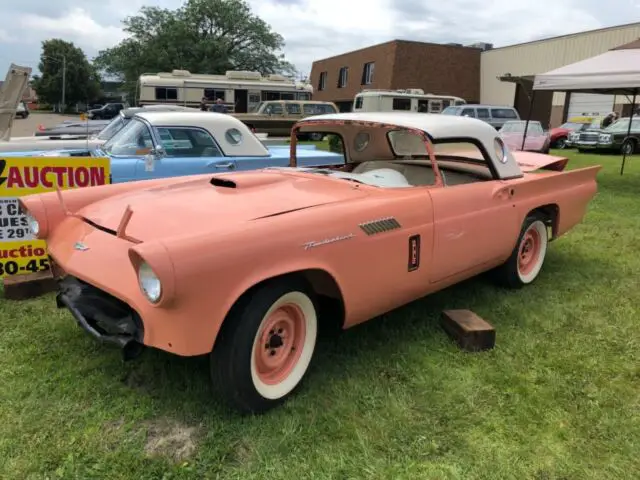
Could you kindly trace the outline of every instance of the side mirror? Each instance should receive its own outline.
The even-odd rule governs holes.
[[[160,145],[156,147],[151,149],[150,150],[150,155],[153,155],[156,159],[161,158],[166,154],[166,149],[162,146]]]

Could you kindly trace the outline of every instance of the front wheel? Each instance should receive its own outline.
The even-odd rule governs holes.
[[[567,146],[567,138],[563,137],[561,137],[557,139],[555,143],[555,148],[561,149],[565,149]]]
[[[211,373],[214,384],[229,405],[242,413],[262,413],[285,401],[301,382],[311,361],[315,348],[318,324],[316,307],[310,290],[303,282],[293,279],[284,279],[266,283],[237,304],[225,321],[211,356]]]
[[[526,218],[517,242],[508,260],[495,271],[497,281],[503,285],[510,288],[520,288],[533,282],[538,276],[542,268],[546,254],[548,245],[548,228],[540,217],[534,215]]]

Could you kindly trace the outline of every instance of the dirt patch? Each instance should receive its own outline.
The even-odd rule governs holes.
[[[145,453],[150,456],[162,456],[170,458],[176,462],[181,462],[188,458],[195,452],[200,429],[199,427],[185,425],[175,420],[161,419],[148,423],[147,436],[147,441],[145,447]]]

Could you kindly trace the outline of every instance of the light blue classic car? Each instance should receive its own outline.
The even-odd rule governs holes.
[[[289,165],[290,147],[287,143],[280,146],[265,146],[260,140],[244,123],[230,115],[197,111],[177,111],[169,112],[152,111],[135,114],[130,122],[102,146],[91,151],[92,157],[108,157],[111,161],[111,182],[115,183],[198,174],[251,170],[267,167],[283,167]],[[298,145],[296,151],[298,166],[331,166],[344,165],[345,161],[343,154],[324,151],[312,145]],[[87,149],[65,149],[55,151],[3,152],[3,156],[86,156]]]

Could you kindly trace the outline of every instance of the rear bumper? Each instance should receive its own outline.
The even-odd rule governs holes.
[[[123,349],[128,350],[134,345],[141,345],[144,337],[144,327],[139,315],[128,305],[105,292],[82,281],[72,276],[67,276],[59,282],[59,292],[56,297],[57,308],[67,308],[81,328],[99,341],[116,345]]]

